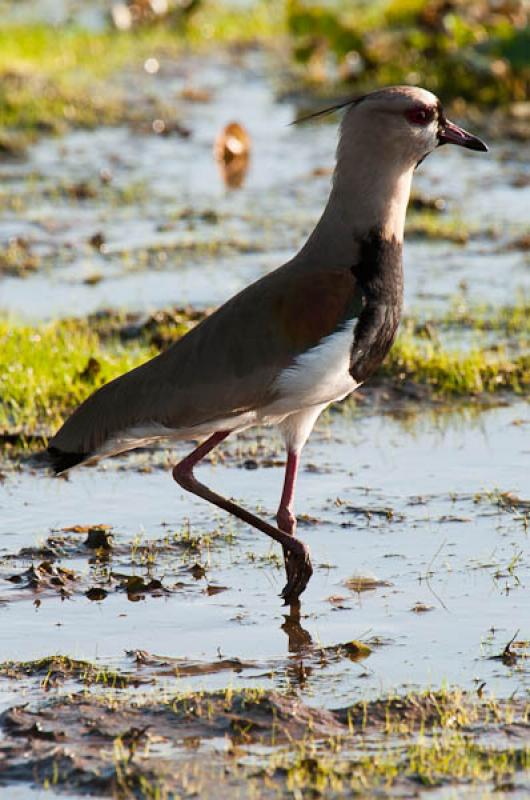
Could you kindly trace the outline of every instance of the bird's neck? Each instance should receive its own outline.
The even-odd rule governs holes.
[[[333,267],[350,265],[359,246],[366,237],[376,234],[384,240],[397,242],[400,246],[403,240],[406,210],[409,198],[413,171],[413,167],[405,170],[394,168],[381,169],[381,164],[366,159],[341,156],[340,147],[330,195],[325,209],[315,229],[300,252],[305,261],[326,264]]]

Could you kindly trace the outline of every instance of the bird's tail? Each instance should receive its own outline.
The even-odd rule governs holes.
[[[66,421],[49,443],[47,450],[49,461],[56,474],[64,472],[77,465],[131,449],[141,443],[127,433],[139,426],[148,426],[153,400],[160,388],[152,372],[152,360],[104,385],[85,400]]]
[[[90,453],[78,453],[66,452],[55,446],[50,445],[47,450],[51,466],[55,473],[57,475],[62,473],[77,465],[81,464],[90,459]]]

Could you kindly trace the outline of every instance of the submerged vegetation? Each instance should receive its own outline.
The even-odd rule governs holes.
[[[71,319],[47,324],[25,325],[0,321],[0,430],[18,433],[22,436],[49,435],[67,413],[102,384],[153,356],[191,328],[205,314],[189,309],[160,312],[141,322],[132,315],[105,313],[79,320]],[[397,388],[405,381],[427,386],[438,396],[466,396],[503,390],[521,393],[530,389],[530,357],[528,353],[528,303],[522,298],[515,307],[500,309],[476,309],[455,305],[446,318],[421,324],[412,320],[407,322],[379,375]],[[463,350],[445,346],[437,333],[454,327],[465,328],[476,334],[469,349]],[[505,346],[480,344],[479,333],[494,328],[510,339]]]

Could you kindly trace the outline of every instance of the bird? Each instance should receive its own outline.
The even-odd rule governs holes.
[[[373,91],[317,113],[343,109],[329,198],[314,230],[293,258],[240,291],[159,355],[99,388],[74,411],[48,444],[48,456],[56,473],[162,440],[201,440],[200,444],[172,468],[172,475],[179,486],[231,514],[282,545],[287,582],[280,595],[286,605],[298,604],[313,572],[308,546],[296,536],[294,497],[301,452],[319,415],[330,404],[344,399],[368,379],[380,365],[394,342],[402,310],[403,288],[402,251],[406,210],[415,168],[440,145],[451,144],[477,151],[488,151],[484,141],[448,120],[440,100],[427,89],[410,86],[393,86]],[[257,425],[277,426],[285,441],[286,467],[275,525],[209,488],[195,478],[194,467],[228,436]]]

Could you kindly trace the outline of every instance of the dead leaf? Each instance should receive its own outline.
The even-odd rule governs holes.
[[[101,251],[102,248],[106,241],[104,234],[100,231],[95,232],[88,240],[90,245],[96,250]]]
[[[208,585],[204,591],[206,593],[211,596],[211,595],[215,595],[222,592],[227,591],[229,587],[211,584],[208,584]]]
[[[93,529],[109,531],[113,528],[109,525],[100,524],[92,525],[86,525],[76,524],[78,525],[69,526],[59,529],[64,532],[81,533],[88,533]]]
[[[392,584],[387,581],[381,580],[374,576],[368,576],[356,575],[344,581],[344,585],[350,590],[356,592],[372,591],[378,588],[391,586]]]
[[[410,610],[415,613],[423,613],[431,611],[435,607],[428,605],[424,604],[420,602],[417,602]]]
[[[99,549],[108,550],[112,549],[113,541],[112,535],[108,527],[93,527],[88,530],[86,539],[84,543],[85,546],[92,549]]]
[[[108,595],[107,591],[100,587],[93,587],[85,592],[85,596],[92,601],[101,601],[105,599]]]

